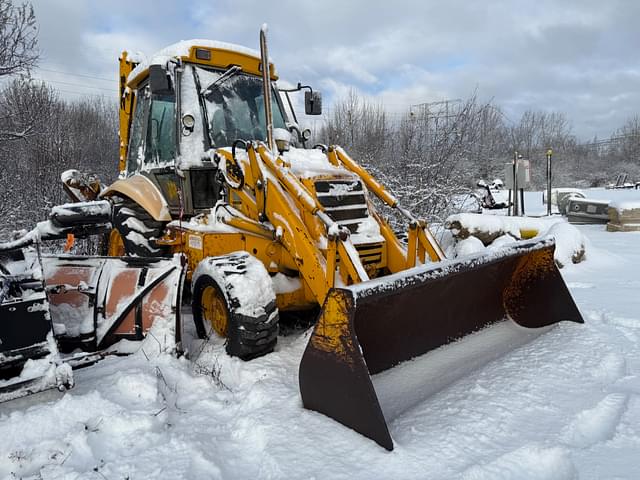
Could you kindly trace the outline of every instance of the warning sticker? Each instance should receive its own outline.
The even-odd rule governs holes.
[[[188,246],[195,249],[202,250],[203,248],[202,237],[195,235],[189,235],[188,238]]]

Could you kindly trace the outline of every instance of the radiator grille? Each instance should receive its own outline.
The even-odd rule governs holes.
[[[316,195],[326,214],[338,224],[349,229],[351,233],[357,233],[359,224],[368,219],[369,215],[365,192],[361,180],[329,180],[315,182]],[[383,267],[386,263],[383,241],[374,243],[356,244],[355,246],[363,266],[375,265]]]
[[[368,210],[363,185],[359,180],[331,180],[329,181],[319,181],[315,182],[316,193],[318,200],[329,217],[339,224],[346,227],[354,234],[357,230],[358,224],[368,217]]]

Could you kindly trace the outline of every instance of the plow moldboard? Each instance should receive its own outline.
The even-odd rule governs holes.
[[[428,265],[355,286],[330,290],[300,365],[300,390],[305,407],[325,414],[370,438],[389,450],[394,446],[369,375],[385,371],[400,363],[440,347],[494,323],[510,318],[520,325],[529,328],[541,327],[566,320],[582,323],[582,318],[553,260],[554,243],[546,240],[541,242],[523,242],[491,258],[477,257]]]

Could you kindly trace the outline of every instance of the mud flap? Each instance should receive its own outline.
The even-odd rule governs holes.
[[[184,279],[183,268],[177,259],[122,257],[98,257],[51,256],[42,258],[54,330],[61,351],[66,352],[79,348],[85,351],[95,351],[104,349],[123,339],[132,340],[141,340],[157,318],[170,318],[174,325],[178,325],[180,312],[180,296]]]
[[[370,376],[389,369],[403,362],[461,338],[490,325],[510,318],[522,327],[537,328],[563,321],[584,322],[554,262],[554,244],[552,239],[534,242],[523,242],[490,256],[471,257],[463,260],[442,262],[412,269],[380,279],[330,291],[301,361],[299,375],[300,389],[304,407],[323,413],[373,440],[388,450],[393,450],[393,442]]]

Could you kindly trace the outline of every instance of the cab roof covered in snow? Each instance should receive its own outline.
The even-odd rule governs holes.
[[[127,78],[127,86],[134,89],[149,75],[149,65],[164,65],[172,59],[179,59],[185,62],[201,64],[225,69],[235,65],[240,66],[244,72],[257,75],[261,75],[261,64],[259,52],[248,48],[230,43],[201,39],[194,39],[181,41],[162,49],[151,56],[148,60],[139,54],[122,53],[121,59],[131,62],[135,66]],[[275,81],[278,77],[274,65],[270,61],[270,78]]]

